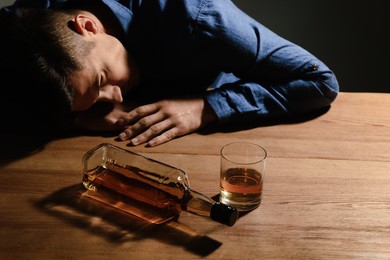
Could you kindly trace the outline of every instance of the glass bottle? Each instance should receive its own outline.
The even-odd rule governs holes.
[[[159,224],[178,216],[183,211],[202,216],[209,217],[213,220],[232,227],[238,218],[238,212],[236,209],[216,201],[196,191],[190,189],[189,181],[185,172],[179,169],[107,143],[103,143],[92,149],[85,154],[82,160],[83,168],[83,184],[86,189],[83,195],[148,221],[152,223]]]

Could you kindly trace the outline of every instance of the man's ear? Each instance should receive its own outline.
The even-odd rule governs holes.
[[[92,33],[93,34],[94,34],[98,33],[99,29],[95,21],[89,17],[85,15],[81,14],[77,14],[75,17],[74,22],[75,29],[79,34],[83,35]]]

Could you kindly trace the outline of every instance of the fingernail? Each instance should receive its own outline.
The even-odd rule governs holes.
[[[125,140],[127,136],[125,132],[123,132],[119,134],[119,138],[122,140]]]
[[[139,139],[137,138],[133,138],[131,141],[131,142],[133,145],[137,145],[139,141]]]

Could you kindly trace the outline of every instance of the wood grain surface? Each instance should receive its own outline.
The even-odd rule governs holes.
[[[260,259],[390,259],[390,94],[370,93],[341,93],[330,109],[322,115],[305,120],[252,127],[241,126],[191,134],[154,148],[149,148],[142,146],[128,147],[126,142],[116,142],[114,136],[73,135],[48,141],[43,138],[37,141],[32,136],[2,135],[0,170],[0,259]],[[119,212],[82,201],[78,195],[82,180],[81,157],[90,149],[105,141],[182,169],[188,174],[191,188],[214,198],[219,193],[219,152],[223,144],[235,141],[250,141],[261,145],[268,151],[267,166],[262,203],[259,208],[242,216],[233,227],[224,226],[208,219],[183,212],[178,219],[162,225],[153,225]]]

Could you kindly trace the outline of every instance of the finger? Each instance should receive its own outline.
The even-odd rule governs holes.
[[[156,131],[164,131],[162,130],[158,130],[160,129],[158,125],[155,125],[164,120],[164,116],[160,113],[156,113],[146,117],[142,118],[137,122],[133,125],[128,127],[121,133],[120,132],[119,138],[122,140],[126,140],[132,138],[137,135],[144,132],[151,127],[153,128],[150,130],[152,133]]]
[[[152,147],[157,146],[172,140],[173,139],[182,135],[178,129],[179,128],[172,128],[167,131],[163,132],[162,134],[157,136],[148,142],[148,146]]]
[[[158,112],[158,107],[154,104],[148,104],[150,105],[146,105],[138,107],[132,110],[122,117],[123,123],[124,124],[130,124],[139,121],[140,119]]]
[[[145,131],[134,138],[131,139],[130,142],[133,145],[138,145],[147,142],[153,138],[170,129],[173,127],[172,122],[171,124],[169,120],[165,120],[153,125],[150,127]]]

